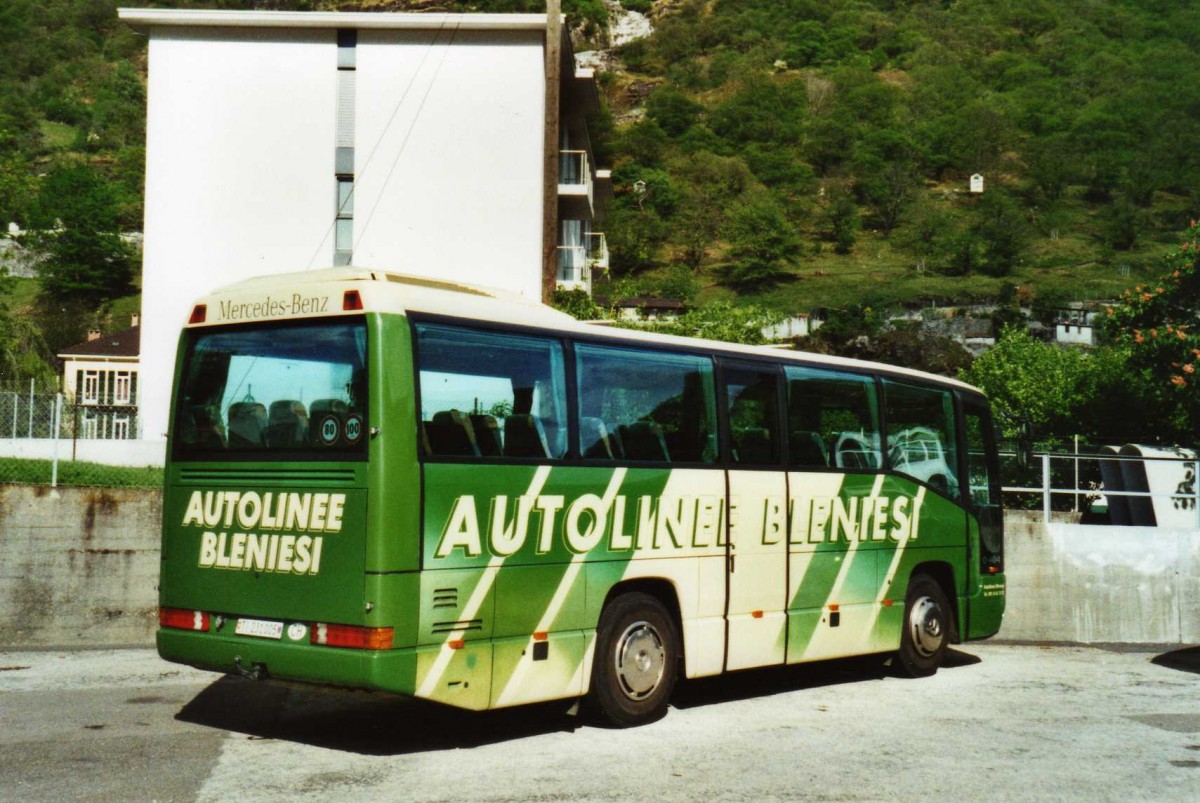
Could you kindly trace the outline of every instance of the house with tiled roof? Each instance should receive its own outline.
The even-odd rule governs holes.
[[[63,389],[65,397],[75,404],[76,431],[79,437],[86,439],[132,439],[138,437],[140,345],[140,317],[135,315],[129,328],[109,334],[94,330],[88,333],[87,340],[69,347],[57,355],[63,365]]]

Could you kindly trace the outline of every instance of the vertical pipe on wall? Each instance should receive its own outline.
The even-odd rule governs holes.
[[[548,302],[556,286],[557,268],[559,142],[560,93],[561,89],[562,25],[560,0],[546,0],[547,14],[545,52],[545,98],[543,212],[542,234],[543,238],[542,300]]]

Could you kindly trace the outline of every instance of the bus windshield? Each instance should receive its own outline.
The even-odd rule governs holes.
[[[365,457],[366,371],[366,330],[363,320],[341,322],[299,323],[193,331],[189,337],[175,415],[174,448],[177,459],[223,459],[237,452],[258,459],[294,459],[307,452],[316,459]]]

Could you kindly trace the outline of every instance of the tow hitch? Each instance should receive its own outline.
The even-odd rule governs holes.
[[[253,662],[248,668],[243,662],[242,656],[235,656],[234,663],[239,675],[250,680],[258,681],[266,679],[267,675],[267,671],[265,663],[259,662]]]

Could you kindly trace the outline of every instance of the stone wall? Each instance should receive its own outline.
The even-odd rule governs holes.
[[[0,622],[0,647],[77,645],[84,646],[151,644],[157,623],[157,596],[161,491],[142,489],[50,488],[43,486],[0,485]]]

